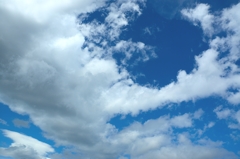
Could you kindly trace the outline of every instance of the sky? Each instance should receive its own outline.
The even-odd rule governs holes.
[[[240,159],[240,26],[240,2],[236,0],[104,0],[64,0],[60,1],[54,0],[21,0],[0,1],[0,70],[0,159],[136,159]]]

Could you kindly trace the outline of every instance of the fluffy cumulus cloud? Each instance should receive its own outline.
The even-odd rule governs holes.
[[[176,116],[166,116],[140,123],[136,122],[120,131],[108,122],[116,114],[129,114],[136,115],[140,112],[158,108],[170,103],[177,103],[207,97],[213,95],[218,95],[234,104],[240,104],[239,92],[240,88],[240,69],[235,63],[240,57],[239,49],[240,31],[240,4],[231,7],[222,11],[220,15],[215,16],[210,13],[208,5],[200,4],[195,8],[182,11],[183,15],[195,24],[200,24],[204,31],[214,33],[212,25],[217,20],[221,25],[221,29],[227,32],[226,37],[217,37],[209,41],[209,49],[195,57],[196,66],[188,75],[184,70],[180,70],[177,76],[177,80],[161,88],[142,86],[135,82],[126,68],[127,62],[134,56],[143,62],[156,57],[153,48],[141,42],[134,42],[130,39],[124,40],[120,38],[122,30],[135,18],[140,15],[145,2],[140,0],[120,0],[113,3],[105,3],[104,0],[72,1],[27,1],[8,0],[0,3],[0,18],[5,20],[0,23],[0,101],[8,106],[14,111],[20,114],[28,114],[34,124],[41,128],[45,137],[53,140],[58,145],[75,147],[61,154],[52,154],[52,158],[75,158],[68,153],[72,151],[79,152],[82,158],[112,159],[118,157],[123,158],[130,154],[134,158],[190,158],[194,157],[198,159],[223,158],[236,158],[233,154],[222,148],[220,144],[200,140],[196,142],[191,141],[192,136],[184,133],[175,134],[175,129],[188,129],[194,125],[194,121],[200,118],[204,112],[200,110],[193,114],[189,113]],[[0,148],[1,154],[15,158],[44,158],[50,152],[54,152],[52,147],[30,137],[12,131],[4,130],[5,136],[13,139],[13,144],[8,148]],[[96,20],[88,21],[88,15],[97,9],[103,9],[106,14],[102,22]],[[124,55],[119,65],[112,56],[116,54]],[[227,112],[221,112],[217,109],[218,117],[227,117]],[[227,56],[221,57],[221,52],[227,52]],[[240,121],[239,113],[236,113],[236,120]]]

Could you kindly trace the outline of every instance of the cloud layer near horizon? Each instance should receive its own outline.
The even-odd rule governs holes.
[[[0,19],[7,19],[0,24],[0,29],[2,33],[0,37],[0,101],[8,106],[14,111],[21,114],[28,114],[35,125],[41,128],[46,137],[54,141],[57,145],[72,146],[85,157],[111,159],[122,154],[131,154],[132,158],[178,158],[192,158],[193,154],[198,159],[237,157],[222,148],[221,144],[202,139],[194,143],[190,140],[191,136],[185,133],[176,135],[172,130],[193,127],[196,119],[192,113],[176,116],[165,116],[154,120],[150,120],[142,124],[137,122],[120,131],[107,122],[117,114],[129,114],[136,115],[141,111],[153,110],[162,107],[167,104],[199,99],[215,95],[219,96],[236,105],[240,103],[240,70],[236,63],[240,57],[239,49],[240,35],[239,23],[240,3],[228,9],[223,10],[219,16],[210,13],[208,4],[200,4],[192,9],[184,9],[182,13],[190,22],[202,28],[206,36],[212,36],[220,30],[228,34],[224,37],[213,37],[209,42],[209,49],[195,57],[196,66],[188,75],[185,70],[180,70],[177,76],[177,80],[161,88],[157,88],[153,86],[142,86],[135,82],[125,67],[133,55],[138,57],[136,62],[143,62],[156,57],[153,48],[141,42],[120,39],[122,28],[127,25],[135,18],[141,15],[141,10],[140,6],[144,6],[145,1],[131,0],[124,0],[109,4],[102,1],[64,1],[60,3],[56,1],[43,1],[40,6],[35,2],[9,0],[0,3]],[[108,12],[103,23],[95,21],[83,22],[88,17],[88,13],[102,7]],[[112,55],[122,52],[124,57],[119,65]],[[20,135],[6,130],[5,135],[16,142],[15,138],[9,134]],[[1,149],[17,159],[18,158],[11,154],[16,152]],[[51,158],[61,158],[61,154],[53,154]],[[217,22],[221,26],[214,31],[214,26]],[[239,113],[236,113],[236,120],[239,126]],[[36,153],[41,159],[46,153]],[[221,52],[227,52],[227,56],[221,57]],[[166,125],[162,128],[155,125]],[[149,145],[143,148],[139,145]],[[54,152],[50,147],[50,151],[43,152]],[[189,149],[188,153],[182,150]],[[33,153],[29,151],[29,157]],[[24,142],[20,144],[27,146]]]

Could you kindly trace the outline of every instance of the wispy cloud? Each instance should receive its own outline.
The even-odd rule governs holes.
[[[7,122],[5,120],[1,119],[0,120],[0,124],[7,125]]]
[[[28,128],[31,126],[29,124],[31,123],[28,121],[23,120],[19,119],[14,119],[13,122],[14,126],[19,127]]]

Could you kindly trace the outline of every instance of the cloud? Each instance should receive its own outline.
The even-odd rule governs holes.
[[[48,153],[50,153],[54,152],[54,149],[49,145],[40,141],[29,136],[24,135],[19,133],[7,130],[3,130],[3,134],[7,137],[13,140],[13,143],[7,148],[0,148],[0,154],[4,156],[7,156],[12,157],[15,159],[33,158],[40,159],[47,159],[46,157]]]
[[[183,114],[185,115],[174,117],[171,121],[171,123],[176,127],[182,128],[187,127],[191,127],[192,126],[192,122],[189,115],[187,114]]]
[[[237,111],[235,117],[239,124],[240,124],[240,111]]]
[[[32,14],[25,14],[25,8],[32,7],[27,5],[36,5],[34,4],[20,4],[10,1],[1,4],[2,12],[1,17],[9,19],[10,27],[5,27],[6,23],[1,23],[1,29],[5,32],[1,47],[4,58],[1,69],[1,75],[4,75],[1,81],[0,87],[2,88],[1,97],[1,101],[9,105],[13,111],[20,113],[29,114],[34,124],[40,127],[45,133],[46,137],[53,139],[59,144],[67,145],[90,146],[101,140],[102,136],[105,132],[111,130],[106,123],[113,114],[109,113],[105,108],[103,95],[106,90],[111,89],[111,85],[118,83],[127,85],[132,83],[127,71],[123,68],[119,67],[111,56],[103,55],[108,52],[94,44],[92,32],[88,33],[87,30],[93,27],[98,28],[101,33],[101,25],[93,23],[87,24],[81,24],[81,19],[76,20],[76,14],[68,11],[75,7],[75,3],[67,6],[67,9],[57,8],[50,10],[46,8],[49,13],[50,19],[47,17],[39,22],[34,15],[39,15],[42,10],[31,10]],[[115,32],[108,39],[113,39],[118,37],[120,29],[126,23],[117,23],[120,21],[126,21],[125,12],[133,11],[140,15],[137,3],[126,1],[125,3],[111,4],[109,9],[109,13],[106,18],[106,24],[102,29],[109,29]],[[142,42],[136,43],[130,42],[124,42],[129,47],[140,50],[144,53],[145,46]],[[24,19],[17,25],[18,32],[13,32],[17,19]],[[7,8],[13,4],[21,9],[17,10]],[[79,8],[79,14],[85,13],[87,10]],[[77,5],[84,5],[88,6],[90,3],[82,2]],[[11,50],[8,45],[14,45],[16,50]],[[119,47],[117,48],[123,51],[125,46]],[[117,15],[117,18],[112,18],[113,15]],[[127,43],[136,45],[133,47]],[[47,7],[49,2],[45,1]],[[6,42],[11,40],[11,44]],[[101,4],[95,7],[101,7]],[[120,10],[117,10],[119,6]]]
[[[232,153],[226,151],[226,150],[205,145],[201,146],[198,146],[190,144],[185,144],[187,145],[182,145],[170,147],[165,147],[158,151],[149,152],[143,156],[139,157],[139,159],[148,159],[146,158],[159,159],[157,158],[166,159],[170,158],[173,159],[178,159],[193,158],[193,157],[197,159],[206,159],[219,158],[226,159],[228,158],[235,159],[239,158]]]
[[[7,122],[5,120],[1,119],[0,120],[0,124],[7,125]]]
[[[221,143],[215,142],[208,140],[200,139],[196,136],[192,136],[185,132],[183,133],[176,133],[172,130],[176,128],[176,124],[172,121],[176,121],[176,119],[184,118],[187,116],[192,116],[192,114],[185,114],[183,115],[175,116],[171,117],[167,116],[161,117],[155,120],[150,120],[142,124],[136,122],[124,129],[115,136],[110,137],[111,142],[124,144],[127,145],[123,147],[127,150],[123,151],[127,154],[131,154],[131,158],[135,159],[140,158],[146,159],[149,158],[161,158],[165,159],[170,158],[197,158],[202,159],[209,158],[237,158],[234,154],[223,149]],[[181,127],[177,127],[178,130],[191,127],[190,124],[186,124]],[[193,122],[193,118],[189,118],[185,123],[189,123]],[[196,142],[192,143],[191,138],[194,138]]]
[[[121,159],[127,159],[129,158],[123,157],[118,158]]]
[[[51,139],[58,145],[75,147],[85,158],[89,157],[102,159],[113,158],[123,153],[129,153],[138,158],[154,158],[158,155],[162,155],[162,158],[173,158],[179,155],[183,158],[190,158],[200,150],[205,153],[199,153],[197,158],[217,158],[221,156],[233,155],[220,147],[195,144],[187,137],[179,139],[179,144],[172,143],[178,134],[171,134],[172,128],[190,128],[195,120],[201,117],[201,110],[194,115],[188,113],[173,117],[164,116],[154,120],[149,120],[143,124],[137,122],[132,124],[122,131],[118,131],[114,126],[107,122],[117,114],[129,114],[136,115],[141,111],[153,110],[164,106],[170,103],[176,103],[208,97],[213,95],[217,95],[238,105],[237,97],[239,92],[234,92],[229,89],[239,90],[240,84],[239,67],[235,64],[239,58],[238,43],[240,39],[238,26],[236,20],[238,14],[239,4],[223,11],[220,17],[212,17],[222,20],[222,29],[227,32],[227,37],[220,37],[210,40],[209,49],[195,57],[196,65],[188,75],[185,70],[180,70],[177,76],[177,80],[161,88],[150,86],[145,86],[135,83],[124,64],[137,52],[138,61],[145,61],[154,57],[153,48],[141,42],[134,42],[130,40],[122,40],[120,36],[123,28],[130,23],[133,19],[141,14],[140,6],[145,3],[141,1],[118,1],[114,3],[106,4],[102,1],[64,1],[60,3],[44,1],[39,5],[34,2],[27,3],[27,1],[21,2],[10,0],[0,4],[0,18],[7,20],[0,24],[2,33],[0,41],[0,101],[9,106],[12,110],[21,114],[28,114],[35,125],[41,128],[45,137]],[[8,149],[1,149],[5,154],[15,157],[22,151],[26,155],[44,156],[48,152],[53,152],[52,148],[37,140],[15,132],[4,130],[5,135],[15,141]],[[86,22],[88,14],[99,8],[107,10],[103,22],[94,21]],[[204,18],[201,11],[200,21],[203,29],[210,27],[209,18]],[[123,64],[118,65],[113,55],[118,52],[124,53]],[[195,15],[198,11],[198,7],[186,13]],[[219,57],[224,48],[228,53],[224,58]],[[204,7],[203,14],[208,13],[208,8]],[[35,146],[31,146],[32,142],[37,142]],[[147,145],[145,148],[140,145]]]
[[[210,122],[207,126],[207,128],[210,128],[214,126],[216,124],[214,122]]]
[[[226,120],[229,128],[234,129],[240,129],[240,111],[236,111],[233,109],[225,108],[224,110],[222,106],[220,106],[216,108],[215,107],[214,111],[216,114],[218,118],[218,119],[225,120]]]
[[[132,159],[144,158],[142,159],[153,158],[186,158],[192,158],[193,156],[200,159],[209,158],[220,158],[227,159],[228,157],[233,158],[237,158],[234,154],[223,149],[221,143],[203,139],[199,139],[197,136],[192,136],[185,132],[181,133],[178,131],[193,127],[194,120],[193,118],[193,114],[182,114],[184,115],[172,116],[164,116],[141,123],[136,121],[129,126],[120,131],[116,130],[111,133],[104,141],[106,143],[99,143],[95,145],[91,148],[99,151],[90,155],[94,158],[113,158],[113,156],[116,156],[115,153],[126,155],[130,155]],[[63,154],[61,154],[50,156],[57,159],[64,157],[69,157],[72,153],[81,151],[79,150],[72,151],[68,150]],[[74,157],[83,157],[82,154],[78,154]],[[196,142],[192,143],[191,139],[194,138]],[[106,149],[107,145],[109,147]],[[176,120],[181,119],[178,121]],[[180,122],[185,121],[182,123]]]
[[[135,42],[130,41],[126,41],[120,40],[122,41],[117,42],[117,44],[113,47],[112,52],[117,53],[123,53],[125,54],[125,58],[122,59],[122,64],[124,65],[128,65],[130,59],[132,59],[135,54],[138,54],[138,57],[135,61],[134,59],[134,64],[136,64],[140,61],[147,61],[151,58],[156,58],[157,56],[154,52],[152,47],[148,46],[141,42],[133,43]]]
[[[14,126],[18,127],[29,128],[29,126],[30,128],[29,121],[27,121],[19,119],[14,119],[13,122]]]
[[[214,111],[219,119],[226,119],[231,116],[232,116],[233,113],[232,110],[225,108],[227,109],[223,109],[220,105],[219,107],[215,108]]]
[[[214,20],[214,16],[209,12],[210,6],[206,4],[198,4],[195,8],[191,9],[184,9],[181,11],[182,15],[183,15],[191,21],[192,21],[194,25],[196,25],[200,24],[202,29],[203,29],[204,33],[211,35],[212,35],[214,31],[213,26]]]
[[[200,119],[204,113],[205,112],[201,109],[198,109],[194,114],[194,119]]]
[[[238,89],[238,93],[233,94],[235,93],[232,93],[228,98],[228,100],[232,103],[236,105],[240,103],[240,92]]]

